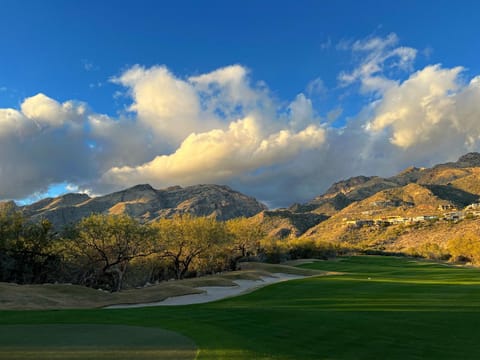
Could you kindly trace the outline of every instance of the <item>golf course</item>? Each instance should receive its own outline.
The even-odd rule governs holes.
[[[477,335],[480,322],[480,270],[408,258],[372,256],[355,256],[301,264],[301,268],[342,273],[338,275],[308,277],[270,285],[244,295],[204,304],[123,309],[98,309],[0,312],[0,359],[235,359],[480,359],[480,343]]]

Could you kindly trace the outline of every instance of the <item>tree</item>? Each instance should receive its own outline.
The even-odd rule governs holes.
[[[19,238],[20,237],[25,223],[25,219],[21,212],[17,211],[14,206],[14,204],[7,203],[0,207],[0,250],[5,250],[10,240]]]
[[[8,281],[20,283],[39,283],[48,281],[49,276],[56,272],[58,256],[53,250],[52,244],[56,240],[51,223],[47,220],[42,220],[37,223],[27,221],[21,212],[16,209],[14,203],[2,204],[0,211],[0,281]]]
[[[125,215],[118,216],[112,215],[91,215],[78,223],[77,228],[77,237],[69,242],[69,248],[71,256],[75,257],[81,255],[86,259],[87,271],[89,270],[94,279],[84,279],[87,284],[91,280],[95,283],[99,282],[99,275],[104,276],[109,280],[108,284],[113,291],[120,291],[122,288],[124,276],[127,270],[128,265],[134,258],[149,256],[155,251],[151,245],[151,232],[148,226],[142,225],[132,218]]]
[[[10,253],[10,247],[12,242],[20,238],[21,236],[25,220],[22,214],[16,210],[13,203],[5,203],[0,208],[0,281],[12,281],[11,274],[12,267],[16,264]]]
[[[8,252],[15,262],[13,269],[13,281],[21,283],[43,283],[53,278],[58,269],[58,264],[60,260],[58,252],[54,245],[57,240],[51,223],[48,220],[44,219],[37,223],[25,222],[19,236],[12,238],[9,243]]]
[[[156,232],[157,242],[157,249],[164,258],[169,259],[177,279],[181,279],[185,277],[194,261],[202,257],[211,256],[224,244],[228,241],[228,235],[224,223],[216,221],[214,218],[198,217],[194,217],[190,215],[177,216],[172,219],[161,219],[152,225]]]
[[[240,259],[248,256],[257,255],[260,247],[260,241],[267,235],[262,225],[257,222],[253,222],[252,219],[242,217],[229,220],[226,222],[226,226],[233,239],[233,245],[231,255],[231,262],[230,266],[234,271],[237,267],[237,263]]]

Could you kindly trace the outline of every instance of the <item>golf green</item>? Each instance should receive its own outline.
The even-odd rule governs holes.
[[[167,331],[162,329],[120,325],[58,324],[46,324],[44,325],[6,325],[0,326],[0,359],[33,359],[37,360],[58,359],[124,359],[139,360],[168,359],[190,360],[196,357],[196,348],[193,342],[187,338],[171,331]]]
[[[39,333],[48,333],[50,324],[96,324],[125,325],[169,329],[192,339],[199,348],[198,359],[278,359],[282,360],[327,359],[480,359],[480,342],[477,335],[480,324],[480,269],[457,267],[405,258],[360,256],[340,258],[334,261],[323,261],[301,266],[315,269],[344,272],[343,275],[315,277],[274,284],[245,295],[211,303],[185,306],[108,310],[18,311],[0,311],[0,324],[36,325]],[[16,343],[7,339],[0,342],[0,350],[7,349]],[[46,344],[42,339],[32,339],[32,346]],[[134,349],[130,344],[125,343],[125,349]],[[145,340],[146,346],[155,340]],[[78,356],[81,360],[89,358]]]

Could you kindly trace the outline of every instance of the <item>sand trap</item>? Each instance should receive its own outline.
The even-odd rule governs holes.
[[[133,308],[157,306],[171,306],[197,304],[210,302],[246,293],[264,286],[275,283],[296,279],[305,278],[305,276],[281,273],[275,273],[270,276],[265,276],[258,280],[243,280],[241,279],[232,281],[238,285],[236,286],[221,286],[197,287],[205,292],[198,294],[192,294],[167,298],[162,301],[149,303],[127,304],[112,305],[104,308],[107,309],[116,309]]]

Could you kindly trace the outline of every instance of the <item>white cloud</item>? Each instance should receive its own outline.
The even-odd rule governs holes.
[[[480,108],[476,105],[476,101],[466,101],[465,97],[470,96],[476,87],[474,82],[462,89],[458,77],[463,68],[442,69],[439,65],[427,67],[411,75],[410,78],[386,91],[382,100],[375,109],[375,116],[367,127],[373,131],[378,131],[387,128],[391,129],[391,142],[397,146],[405,148],[413,146],[419,143],[444,141],[448,137],[452,136],[451,131],[465,134],[476,135],[480,127],[473,129],[471,118],[468,114],[472,111],[477,114]],[[466,108],[456,107],[460,100]]]
[[[24,197],[37,192],[44,192],[51,183],[59,183],[67,179],[72,182],[90,179],[92,175],[89,162],[89,153],[85,152],[83,128],[82,123],[86,122],[84,105],[71,102],[59,103],[42,94],[25,99],[21,106],[21,111],[10,109],[0,109],[0,198],[15,198]]]
[[[148,182],[157,187],[203,183],[224,183],[275,205],[287,205],[295,201],[304,201],[319,194],[333,182],[354,175],[391,175],[409,165],[425,166],[444,161],[454,160],[463,153],[480,149],[480,76],[468,80],[461,67],[445,68],[439,65],[428,66],[416,72],[412,69],[417,50],[401,46],[395,33],[384,37],[375,37],[342,43],[342,48],[350,50],[355,60],[355,67],[338,75],[343,87],[327,90],[319,78],[312,80],[306,91],[289,100],[277,100],[263,83],[252,81],[251,71],[240,65],[232,65],[194,76],[179,77],[163,66],[146,67],[132,66],[112,81],[121,86],[117,102],[127,101],[126,112],[114,117],[93,112],[86,104],[75,101],[60,102],[41,93],[25,99],[18,109],[0,109],[0,199],[25,197],[35,193],[43,193],[52,184],[67,183],[71,190],[85,189],[96,194],[108,192],[129,185]],[[322,116],[316,111],[311,99],[323,92],[336,91],[353,93],[357,90],[364,106],[356,115],[342,104]],[[337,120],[342,123],[342,128],[333,127]]]
[[[317,96],[322,96],[326,94],[328,90],[322,79],[318,77],[308,83],[306,88],[306,92],[310,97]]]
[[[139,123],[149,128],[157,135],[176,145],[192,132],[205,129],[206,125],[199,120],[200,108],[200,100],[193,86],[186,81],[176,78],[165,66],[157,66],[147,69],[140,66],[134,66],[117,78],[113,79],[114,82],[129,88],[134,102],[130,105],[129,110],[136,113]]]
[[[298,131],[307,127],[313,123],[320,123],[320,118],[317,117],[313,108],[312,101],[303,94],[301,92],[289,106],[288,109],[290,113],[290,119],[289,123],[291,128]]]
[[[21,110],[24,115],[40,126],[44,126],[59,127],[65,124],[67,121],[73,123],[81,120],[87,110],[83,104],[75,104],[74,102],[70,101],[61,104],[43,94],[40,93],[32,97],[25,99],[21,106]]]
[[[341,72],[338,77],[341,86],[348,86],[358,81],[361,85],[362,92],[383,92],[396,84],[396,81],[385,76],[385,69],[399,69],[405,71],[411,70],[413,66],[413,62],[416,58],[417,50],[409,47],[396,47],[399,41],[397,34],[391,33],[386,38],[378,37],[371,37],[350,43],[342,43],[340,49],[345,50],[350,50],[361,57],[357,66],[354,70],[349,72],[345,71]]]
[[[203,133],[188,136],[174,154],[157,156],[154,160],[136,167],[117,167],[110,170],[105,174],[103,180],[108,183],[130,185],[146,181],[155,186],[165,186],[174,183],[184,185],[229,181],[233,177],[241,177],[246,173],[266,166],[270,166],[290,160],[305,150],[319,148],[325,140],[324,130],[312,124],[300,132],[295,132],[286,129],[267,135],[263,134],[258,120],[253,117],[248,117],[230,124],[227,130],[216,129]]]

